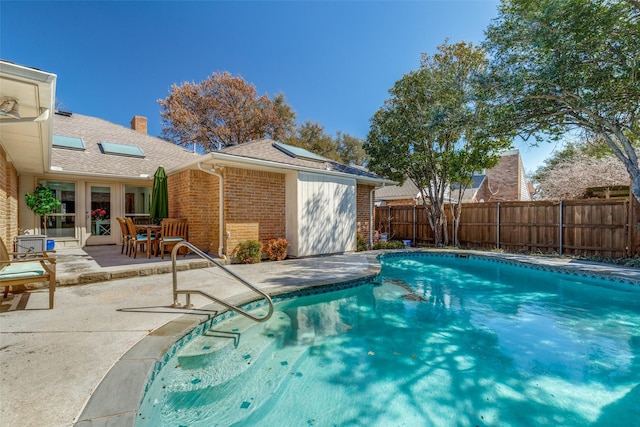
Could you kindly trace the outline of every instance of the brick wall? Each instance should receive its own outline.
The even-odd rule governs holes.
[[[520,163],[520,157],[518,152],[502,156],[498,164],[493,168],[487,171],[487,186],[482,186],[479,190],[476,197],[478,201],[482,199],[486,202],[511,201],[519,200],[520,192],[520,177],[519,173]]]
[[[272,239],[285,237],[286,229],[285,194],[285,174],[236,168],[224,168],[225,190],[225,201],[224,210],[226,230],[230,235],[228,242],[228,252],[230,255],[240,242],[247,240],[258,240],[264,243]]]
[[[185,170],[168,176],[169,202],[169,216],[173,218],[187,218],[189,225],[189,242],[206,252],[217,254],[218,250],[219,233],[218,177],[198,170]]]
[[[0,236],[9,250],[12,250],[11,244],[13,239],[18,233],[18,175],[16,169],[9,162],[5,151],[0,146]]]
[[[368,239],[370,226],[370,191],[374,189],[374,186],[361,185],[357,185],[356,194],[356,223],[357,233]]]
[[[276,238],[285,237],[286,226],[285,209],[285,176],[282,174],[234,168],[225,168],[221,172],[224,178],[224,207],[225,225],[223,233],[230,232],[230,239],[222,239],[228,246],[225,253],[231,254],[239,242],[246,240],[259,240],[263,242]],[[186,170],[168,176],[169,198],[169,216],[179,218],[187,218],[189,223],[189,241],[201,249],[213,254],[218,254],[219,232],[219,180],[216,176],[197,170]]]

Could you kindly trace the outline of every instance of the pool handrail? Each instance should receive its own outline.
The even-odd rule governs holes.
[[[197,294],[216,302],[233,311],[257,322],[263,322],[269,319],[273,313],[274,309],[273,301],[269,295],[238,275],[216,260],[187,241],[183,241],[176,244],[171,251],[173,286],[173,303],[170,307],[177,308],[189,308],[193,307],[190,301],[191,294]],[[257,317],[234,305],[201,290],[178,290],[176,256],[179,249],[185,245],[191,251],[203,258],[211,262],[244,285],[265,298],[269,306],[268,314],[263,317]],[[178,294],[186,294],[186,304],[182,305],[178,300]]]

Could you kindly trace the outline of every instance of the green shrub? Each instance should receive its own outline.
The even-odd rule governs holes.
[[[258,263],[260,262],[262,254],[261,249],[262,245],[259,241],[255,240],[248,240],[239,243],[235,251],[236,257],[238,261],[243,264]]]
[[[287,254],[287,249],[290,245],[287,239],[281,238],[271,240],[264,245],[263,249],[270,260],[275,261],[280,261],[285,259]]]
[[[368,244],[366,239],[363,235],[359,234],[357,234],[357,242],[356,251],[360,252],[361,251],[365,251],[369,249]]]
[[[386,242],[378,242],[374,244],[373,249],[402,249],[406,248],[406,247],[402,241],[394,240]]]

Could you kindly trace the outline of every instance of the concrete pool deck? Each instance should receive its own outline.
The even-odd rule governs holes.
[[[198,322],[206,319],[217,308],[198,295],[191,298],[195,306],[192,310],[172,309],[172,275],[162,273],[170,262],[143,258],[134,264],[119,265],[125,258],[111,246],[102,255],[97,248],[88,248],[91,255],[81,250],[58,251],[58,270],[62,283],[71,285],[96,281],[82,286],[60,286],[56,292],[55,308],[49,311],[46,288],[16,295],[2,305],[11,305],[9,311],[0,314],[0,359],[3,367],[0,377],[0,421],[7,426],[82,426],[133,425],[140,396],[140,384],[146,384],[146,375],[155,362],[154,356],[168,350],[167,344]],[[381,252],[367,252],[245,265],[231,265],[232,270],[269,293],[278,293],[306,287],[348,281],[376,274],[379,268],[375,257]],[[217,267],[203,267],[195,257],[179,258],[179,283],[239,302],[250,298],[245,289]],[[470,253],[546,266],[593,272],[640,282],[640,269],[562,259],[465,251]]]

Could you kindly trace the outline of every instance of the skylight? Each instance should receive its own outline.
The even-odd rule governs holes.
[[[57,148],[62,148],[76,150],[81,150],[81,151],[85,150],[85,146],[83,142],[82,138],[66,136],[57,135],[53,135],[52,141],[52,145]]]
[[[303,148],[293,146],[285,144],[279,143],[274,143],[274,146],[278,149],[282,151],[286,154],[292,157],[307,160],[319,162],[323,162],[327,160],[327,159],[321,156],[311,152]]]
[[[118,155],[123,156],[144,158],[145,156],[142,150],[138,146],[132,145],[127,145],[110,142],[103,141],[98,144],[104,154]]]

